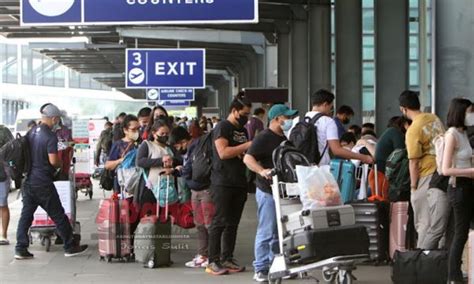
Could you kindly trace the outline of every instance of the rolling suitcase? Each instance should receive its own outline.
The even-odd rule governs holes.
[[[286,229],[287,234],[293,234],[299,231],[302,231],[314,229],[325,229],[331,227],[335,227],[353,225],[355,224],[354,210],[352,206],[348,205],[344,205],[342,206],[327,207],[314,210],[305,210],[299,211],[286,215],[282,216]]]
[[[130,219],[130,205],[128,200],[124,199],[119,199],[118,195],[114,195],[109,199],[105,199],[101,201],[96,221],[98,229],[98,248],[101,261],[102,260],[112,261],[112,259],[116,259],[129,261],[131,258],[131,252]]]
[[[389,203],[377,201],[369,202],[366,200],[351,202],[355,212],[355,223],[357,224],[364,225],[368,231],[370,242],[369,252],[371,260],[376,264],[389,260]],[[365,185],[366,190],[368,188],[368,179],[360,181]],[[378,190],[377,184],[376,182],[375,191],[377,195]],[[362,175],[366,178],[369,175]]]
[[[409,202],[397,202],[395,203],[391,203],[390,208],[390,226],[389,230],[390,234],[389,241],[389,248],[390,258],[393,259],[394,254],[396,250],[403,252],[407,251],[407,236],[408,222]]]
[[[324,229],[308,230],[296,233],[285,238],[283,242],[283,249],[284,253],[292,263],[305,264],[327,259],[338,256],[354,255],[363,254],[368,254],[369,246],[369,239],[366,228],[360,225],[354,225],[350,226],[334,227]],[[350,236],[350,241],[347,240]]]
[[[168,266],[172,265],[171,258],[171,228],[172,230],[171,220],[169,217],[169,211],[168,196],[166,196],[166,203],[164,212],[164,216],[160,214],[160,209],[159,202],[157,202],[156,214],[143,217],[140,221],[135,233],[134,244],[135,257],[136,261],[143,263],[145,267],[152,268]],[[169,192],[169,187],[166,191],[167,195]],[[169,185],[169,175],[168,178],[168,187]],[[160,200],[158,196],[157,201]]]
[[[341,195],[342,200],[344,204],[351,202],[354,198],[354,196],[356,189],[356,167],[351,161],[336,159],[335,160],[331,160],[330,167],[331,172],[335,178],[338,183],[340,189]]]

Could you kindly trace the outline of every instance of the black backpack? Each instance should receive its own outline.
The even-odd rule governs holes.
[[[297,165],[306,166],[310,166],[310,163],[306,157],[297,148],[293,146],[292,142],[288,141],[283,141],[273,152],[272,157],[275,169],[278,176],[280,182],[293,183],[297,183],[296,167]]]
[[[210,180],[212,167],[213,145],[212,144],[212,130],[211,132],[200,137],[192,156],[192,180],[199,183],[206,184],[210,184]]]
[[[11,177],[15,182],[16,187],[19,188],[21,187],[22,180],[26,174],[28,174],[31,168],[31,162],[30,147],[28,139],[28,133],[25,137],[17,133],[17,137],[0,148],[0,161],[4,161],[6,164],[6,169]]]
[[[319,151],[319,147],[316,123],[321,117],[326,115],[322,113],[317,113],[312,119],[309,117],[305,117],[302,121],[298,122],[292,130],[289,139],[293,144],[296,149],[304,155],[311,164],[319,164],[319,163],[327,148],[327,145],[325,151],[321,154]]]

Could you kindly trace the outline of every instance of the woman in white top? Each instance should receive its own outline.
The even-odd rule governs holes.
[[[470,223],[474,216],[474,168],[472,162],[473,154],[473,150],[469,142],[466,129],[474,124],[474,109],[471,101],[467,99],[455,98],[451,102],[448,114],[447,125],[449,128],[445,136],[445,145],[442,168],[443,175],[451,177],[448,192],[448,197],[454,212],[455,224],[454,228],[455,232],[449,253],[448,278],[450,283],[463,283],[463,277],[461,269],[461,262],[463,249],[468,238]]]

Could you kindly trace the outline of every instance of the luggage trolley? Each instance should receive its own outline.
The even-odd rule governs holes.
[[[73,229],[73,233],[75,241],[80,241],[81,228],[80,223],[76,221],[76,188],[74,176],[74,171],[75,167],[73,163],[70,170],[69,181],[58,181],[54,183],[63,207]],[[30,244],[33,244],[34,238],[39,239],[41,243],[41,245],[45,247],[46,252],[50,252],[51,242],[51,238],[56,234],[56,225],[43,209],[39,207],[34,214],[34,218],[31,226],[29,232]]]
[[[275,256],[269,272],[269,283],[280,283],[286,278],[295,276],[304,277],[309,271],[317,269],[322,269],[322,275],[324,280],[331,283],[350,284],[356,279],[351,272],[356,269],[356,263],[363,262],[369,259],[369,254],[363,254],[338,256],[308,264],[294,264],[284,252],[284,242],[285,230],[282,211],[287,210],[288,204],[293,204],[299,197],[299,192],[297,189],[297,184],[279,182],[278,176],[275,169],[273,172],[272,194],[275,201],[275,206],[276,210],[279,246],[280,253]]]
[[[90,167],[90,146],[87,144],[76,144],[74,150],[74,156],[76,167],[76,171],[73,172],[73,176],[75,177],[76,199],[78,196],[79,191],[85,194],[85,196],[89,196],[89,200],[93,198],[93,184],[91,179],[92,175],[89,173],[91,172]]]

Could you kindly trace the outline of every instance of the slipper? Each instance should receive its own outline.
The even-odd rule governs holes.
[[[10,244],[9,240],[5,239],[1,238],[3,239],[0,239],[0,246],[3,245],[9,245]]]

